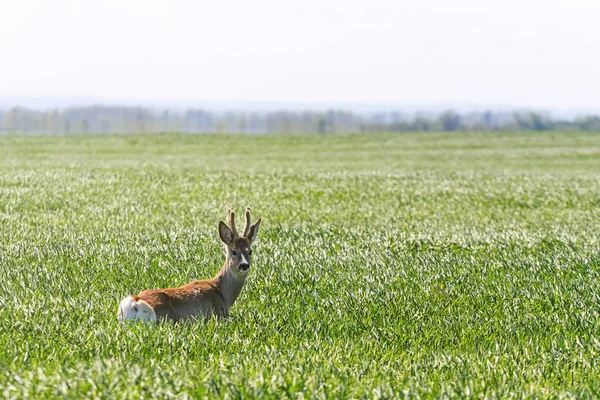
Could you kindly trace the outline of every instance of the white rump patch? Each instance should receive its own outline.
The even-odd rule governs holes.
[[[122,322],[126,320],[143,320],[153,322],[157,322],[156,314],[152,307],[149,304],[142,300],[135,301],[132,296],[126,296],[121,302],[119,306],[118,317],[118,321]]]

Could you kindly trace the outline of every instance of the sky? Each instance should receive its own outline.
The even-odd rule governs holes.
[[[389,103],[408,104],[472,104],[567,109],[600,109],[600,1],[574,0],[407,0],[307,0],[297,1],[265,0],[215,1],[195,0],[0,0],[0,96],[26,97],[45,96],[85,96],[109,99],[176,101],[248,101]]]

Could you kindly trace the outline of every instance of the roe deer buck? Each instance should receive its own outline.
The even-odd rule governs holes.
[[[208,318],[213,315],[220,316],[228,316],[229,310],[239,295],[244,285],[250,267],[252,251],[251,246],[257,235],[260,225],[261,219],[251,225],[249,207],[245,213],[245,224],[242,236],[238,234],[235,225],[235,215],[232,209],[228,211],[228,218],[229,227],[221,220],[218,228],[220,238],[224,245],[226,253],[226,259],[224,265],[214,278],[206,280],[196,280],[178,288],[156,289],[150,289],[142,291],[136,296],[127,296],[120,303],[118,315],[118,321],[134,319],[146,320],[156,322],[166,319],[175,321],[198,317]]]

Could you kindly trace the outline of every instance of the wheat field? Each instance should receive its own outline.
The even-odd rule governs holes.
[[[478,397],[497,398],[596,398],[600,396],[600,241],[600,135],[592,133],[545,133],[463,133],[273,136],[155,134],[116,135],[0,136],[0,392],[4,398],[399,398]],[[216,225],[230,206],[240,212],[247,204],[263,220],[248,281],[227,319],[184,324],[117,323],[116,314],[120,298],[147,288],[171,287],[214,276],[225,260]]]

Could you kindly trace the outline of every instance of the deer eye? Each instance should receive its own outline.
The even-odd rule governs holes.
[[[237,256],[237,252],[233,250],[232,249],[231,253],[233,257],[236,257]]]

